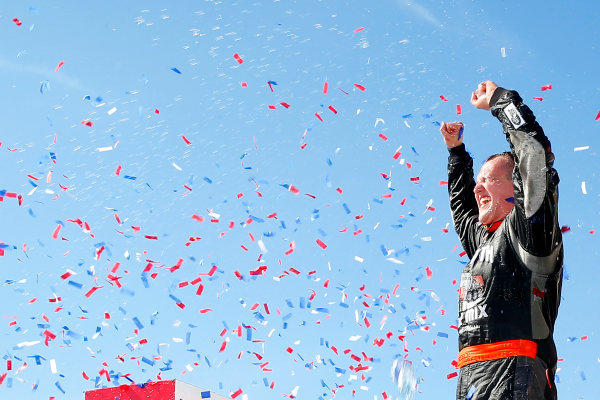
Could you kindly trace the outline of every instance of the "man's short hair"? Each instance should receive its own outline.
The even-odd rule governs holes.
[[[491,161],[492,160],[496,158],[502,157],[506,157],[509,158],[514,164],[514,157],[512,153],[513,152],[506,151],[504,152],[494,154],[487,158],[485,162]]]
[[[508,177],[512,179],[512,169],[514,169],[515,161],[512,152],[506,151],[504,152],[494,154],[487,158],[484,164],[497,158],[503,157],[509,160],[512,165],[512,167]]]

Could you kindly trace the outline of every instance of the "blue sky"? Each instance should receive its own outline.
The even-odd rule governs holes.
[[[445,181],[447,154],[436,125],[443,120],[465,122],[465,142],[478,167],[489,154],[508,149],[499,124],[490,114],[469,106],[470,92],[486,78],[520,92],[551,140],[560,178],[560,222],[565,228],[565,282],[555,337],[560,357],[558,391],[563,398],[593,398],[599,374],[598,325],[594,304],[600,218],[598,208],[599,57],[597,43],[600,7],[589,3],[425,1],[349,2],[298,1],[119,2],[4,2],[0,8],[1,134],[0,233],[0,298],[4,305],[0,327],[2,398],[83,399],[84,391],[104,386],[175,378],[227,395],[242,389],[241,397],[267,399],[293,394],[301,398],[374,398],[398,396],[389,372],[395,357],[405,357],[413,363],[419,384],[415,399],[452,398],[456,384],[451,363],[457,354],[456,281],[466,260],[451,226]]]

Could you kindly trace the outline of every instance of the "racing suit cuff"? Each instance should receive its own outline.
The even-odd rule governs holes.
[[[458,146],[450,148],[448,148],[449,154],[449,162],[453,164],[463,159],[468,158],[468,154],[466,150],[464,142]]]
[[[490,100],[490,108],[493,108],[496,104],[500,98],[507,90],[501,87],[497,87],[494,92]]]

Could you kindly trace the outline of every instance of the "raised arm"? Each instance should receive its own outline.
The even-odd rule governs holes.
[[[554,156],[551,150],[550,143],[529,107],[525,105],[517,92],[497,87],[491,80],[481,84],[473,95],[471,101],[477,108],[490,109],[493,115],[501,121],[515,161],[513,176],[515,209],[514,216],[510,218],[511,228],[515,230],[520,245],[527,253],[539,257],[549,256],[561,245],[561,234],[557,216],[559,177],[553,166]]]
[[[483,228],[478,224],[478,209],[476,199],[474,195],[475,182],[473,176],[473,160],[466,151],[463,142],[463,124],[459,122],[447,123],[443,122],[440,131],[449,150],[448,167],[448,189],[453,222],[461,243],[469,258],[473,256],[485,232]]]

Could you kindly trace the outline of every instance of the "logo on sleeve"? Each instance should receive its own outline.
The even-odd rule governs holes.
[[[509,105],[505,107],[503,111],[515,129],[517,129],[525,124],[525,122],[522,116],[516,107],[513,103],[510,103]]]

